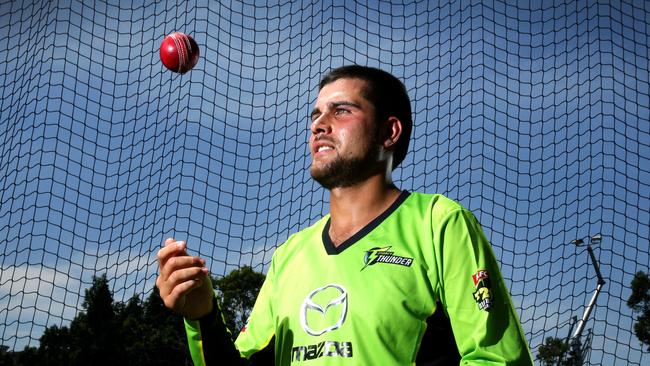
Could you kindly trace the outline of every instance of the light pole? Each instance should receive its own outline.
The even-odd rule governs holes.
[[[587,245],[587,250],[591,258],[591,260],[595,269],[598,280],[597,286],[587,307],[581,318],[573,335],[573,339],[578,339],[580,338],[585,325],[596,302],[598,296],[602,288],[606,282],[601,274],[598,263],[594,254],[591,244],[598,245],[602,240],[602,234],[596,234],[590,238],[590,242]],[[573,245],[580,246],[585,242],[581,239],[572,240]]]

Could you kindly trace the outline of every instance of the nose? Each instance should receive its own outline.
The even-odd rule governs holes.
[[[327,133],[331,132],[331,127],[326,114],[324,113],[312,120],[312,122],[310,126],[310,129],[313,135],[318,135],[323,133],[327,134]]]

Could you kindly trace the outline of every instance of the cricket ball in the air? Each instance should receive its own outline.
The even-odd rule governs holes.
[[[197,64],[199,56],[199,49],[197,44],[192,37],[181,32],[173,32],[163,39],[160,49],[160,58],[165,67],[174,72],[183,74],[192,69]]]

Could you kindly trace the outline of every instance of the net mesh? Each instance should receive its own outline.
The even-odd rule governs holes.
[[[643,1],[545,1],[541,2],[461,1],[348,2],[344,1],[165,1],[143,7],[134,1],[60,1],[0,2],[0,240],[0,343],[16,350],[35,344],[47,326],[68,324],[82,308],[83,292],[92,284],[92,276],[106,273],[117,300],[151,292],[157,272],[155,254],[166,237],[186,239],[191,250],[207,259],[213,275],[221,276],[245,264],[264,272],[277,245],[327,212],[327,193],[308,177],[307,119],[323,72],[351,62],[383,68],[404,80],[413,103],[414,129],[408,156],[393,177],[399,186],[407,190],[444,193],[476,213],[493,245],[534,355],[546,337],[566,338],[574,316],[581,317],[596,286],[595,272],[586,250],[570,243],[601,232],[603,240],[593,247],[606,283],[586,324],[587,364],[647,364],[650,360],[633,332],[634,315],[626,305],[635,271],[648,271],[650,226],[649,5]],[[157,51],[164,36],[174,31],[190,33],[200,45],[201,57],[195,70],[181,76],[163,69]]]

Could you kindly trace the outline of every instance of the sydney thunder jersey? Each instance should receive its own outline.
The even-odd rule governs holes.
[[[532,365],[532,360],[518,320],[491,248],[474,216],[457,203],[442,196],[403,192],[389,209],[339,247],[334,247],[329,237],[329,216],[289,238],[274,254],[267,276],[247,324],[232,346],[217,310],[199,321],[185,321],[194,364],[234,364],[245,361],[274,341],[275,365],[447,365],[451,364],[476,365]],[[234,355],[242,357],[238,360],[226,360]]]

